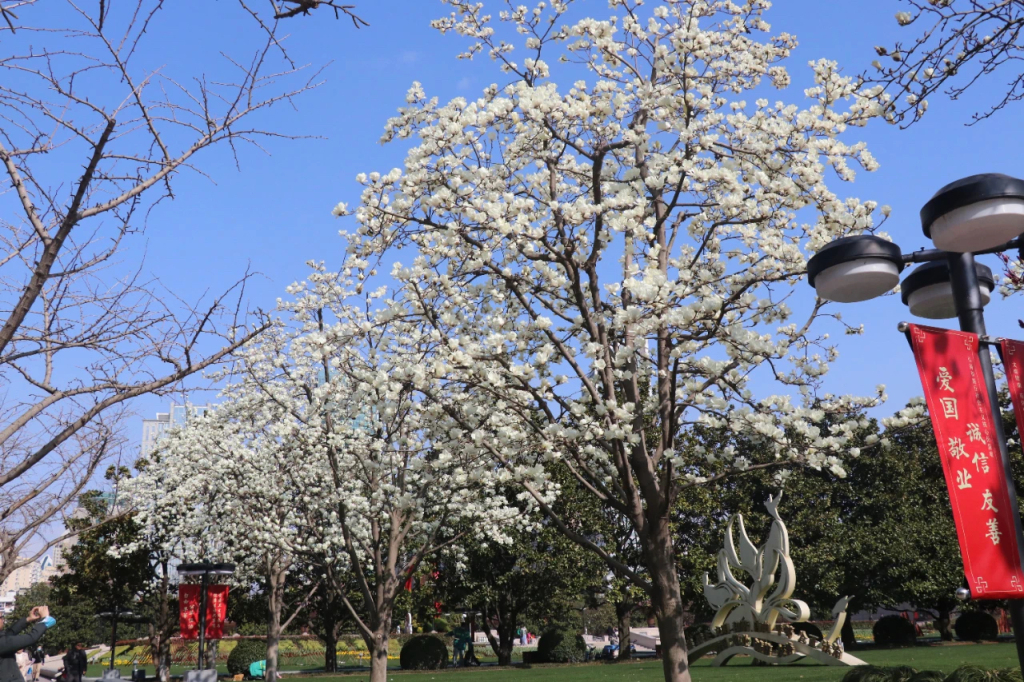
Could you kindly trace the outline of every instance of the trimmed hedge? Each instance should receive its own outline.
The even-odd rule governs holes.
[[[965,665],[958,668],[946,678],[945,682],[1021,682],[1021,671],[1016,669],[988,670],[977,666],[969,665]]]
[[[538,653],[543,661],[547,663],[575,663],[584,662],[586,658],[587,647],[582,637],[574,631],[557,629],[553,629],[543,634],[538,642]]]
[[[421,635],[409,639],[402,647],[400,651],[400,665],[403,670],[434,670],[447,668],[449,658],[447,646],[440,638],[430,635]]]
[[[994,616],[982,611],[968,611],[960,615],[955,622],[953,627],[958,639],[963,641],[998,640],[998,626]]]
[[[248,676],[250,669],[250,665],[255,662],[265,660],[267,656],[267,646],[265,640],[239,640],[228,656],[226,666],[229,674],[234,675],[242,674]]]
[[[916,642],[917,634],[915,626],[907,619],[897,615],[890,615],[882,618],[873,625],[873,635],[876,645],[881,646],[897,647],[914,646]]]
[[[956,677],[971,666],[963,666],[948,677],[940,671],[917,671],[908,666],[888,667],[862,666],[851,668],[842,679],[842,682],[1003,682],[1004,678],[999,676],[1005,671],[986,671],[978,669],[984,677]],[[1016,678],[1008,678],[1008,680],[1020,680],[1019,673]],[[975,672],[972,668],[971,675]]]

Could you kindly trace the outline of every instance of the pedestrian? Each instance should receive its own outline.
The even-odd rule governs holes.
[[[24,677],[17,659],[17,654],[19,650],[35,645],[38,641],[56,622],[49,614],[48,608],[44,606],[37,606],[32,609],[28,617],[18,620],[5,629],[5,620],[3,614],[0,614],[0,682],[24,682]]]
[[[470,639],[468,629],[463,625],[461,625],[453,631],[453,648],[454,652],[453,659],[453,663],[456,668],[465,665],[465,653]]]
[[[79,643],[74,646],[69,646],[67,652],[63,658],[64,670],[64,678],[65,682],[81,682],[84,674],[87,668],[87,659],[85,654],[83,645]]]
[[[25,649],[21,649],[16,653],[15,658],[18,667],[23,679],[30,680],[32,673],[32,660],[29,654]]]
[[[41,671],[46,659],[45,653],[41,646],[37,646],[32,655],[33,667],[33,676],[32,678],[33,682],[39,679]]]
[[[520,628],[519,633],[521,646],[524,647],[528,645],[526,628]]]

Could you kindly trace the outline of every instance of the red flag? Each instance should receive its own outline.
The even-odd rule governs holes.
[[[200,600],[200,585],[184,585],[179,585],[179,625],[182,639],[198,639]],[[206,637],[211,640],[223,638],[223,625],[226,618],[227,600],[229,588],[224,585],[214,585],[207,587],[206,629]]]
[[[220,640],[223,636],[223,627],[227,611],[227,601],[229,589],[228,585],[214,585],[208,587],[206,621],[206,638],[212,640]]]
[[[200,601],[200,585],[181,584],[179,588],[179,625],[182,639],[198,639],[198,632]]]
[[[1024,582],[1014,516],[1016,512],[1011,503],[987,390],[978,354],[979,340],[975,334],[910,324],[909,334],[930,414],[950,497],[965,573],[973,597],[979,599],[1024,598]]]

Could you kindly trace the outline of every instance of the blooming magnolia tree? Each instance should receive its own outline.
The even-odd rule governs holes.
[[[324,589],[330,589],[347,607],[370,651],[372,682],[385,681],[393,606],[408,577],[425,557],[450,545],[460,537],[452,527],[474,528],[499,541],[505,537],[501,528],[520,514],[493,490],[499,477],[486,453],[451,446],[454,423],[442,407],[448,400],[425,401],[422,396],[444,396],[433,361],[435,340],[396,320],[384,321],[369,307],[356,308],[346,298],[338,276],[320,269],[306,283],[290,288],[297,299],[283,307],[293,314],[292,324],[276,326],[242,354],[222,405],[212,414],[171,437],[162,450],[159,470],[152,466],[135,483],[135,490],[167,493],[152,512],[155,519],[189,502],[194,487],[220,490],[215,502],[182,526],[219,538],[218,547],[236,559],[259,561],[273,591],[295,560],[328,561],[323,567]]]
[[[659,623],[666,680],[690,680],[669,512],[680,490],[753,468],[801,464],[841,471],[841,455],[852,451],[855,423],[840,417],[877,399],[822,395],[820,382],[836,352],[815,324],[828,313],[803,282],[808,255],[838,237],[875,229],[876,204],[838,196],[829,185],[853,180],[856,167],[873,171],[877,165],[863,144],[843,141],[848,127],[864,125],[886,108],[878,90],[863,92],[830,61],[812,62],[808,108],[768,100],[770,88],[787,88],[791,79],[783,64],[796,42],[790,34],[771,35],[764,17],[767,1],[664,0],[642,8],[640,1],[611,0],[612,17],[568,22],[571,1],[557,0],[531,8],[507,6],[494,18],[480,4],[448,0],[452,14],[434,25],[472,41],[464,57],[488,54],[509,85],[491,85],[474,101],[458,98],[442,105],[415,83],[400,114],[388,122],[383,141],[415,140],[402,169],[367,176],[348,249],[362,275],[392,250],[418,251],[411,263],[392,267],[402,289],[381,317],[414,324],[434,342],[432,366],[446,395],[431,396],[457,424],[465,456],[487,454],[568,534],[648,593]],[[604,544],[563,524],[547,501],[558,489],[543,482],[546,461],[565,462],[577,487],[595,497],[635,529],[648,578],[632,570]],[[689,430],[698,423],[727,428],[771,444],[776,460],[754,465],[730,451],[706,452],[684,446]],[[798,315],[788,304],[797,284],[806,304]],[[725,461],[724,471],[710,478],[701,465]]]
[[[225,405],[208,416],[191,420],[185,427],[164,438],[153,458],[127,488],[142,524],[167,546],[163,548],[187,561],[204,560],[233,561],[238,566],[233,580],[244,589],[257,582],[264,585],[268,600],[267,679],[276,679],[280,635],[304,604],[295,609],[290,616],[284,615],[284,595],[287,576],[306,541],[304,507],[296,502],[294,479],[287,474],[293,462],[286,443],[278,438],[280,422],[287,417],[280,406],[259,403],[244,393],[237,393]],[[320,586],[315,583],[307,587],[311,593]]]

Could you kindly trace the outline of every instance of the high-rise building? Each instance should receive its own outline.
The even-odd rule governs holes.
[[[12,591],[16,593],[25,590],[42,581],[42,574],[43,570],[41,561],[32,561],[14,570],[0,585],[0,593],[6,593]],[[18,562],[26,560],[26,557],[19,557]]]
[[[155,419],[144,419],[140,453],[143,458],[148,457],[155,448],[158,440],[167,430],[174,426],[183,426],[189,418],[203,415],[211,407],[207,405],[198,406],[189,404],[180,405],[172,404],[169,412],[157,413]]]

